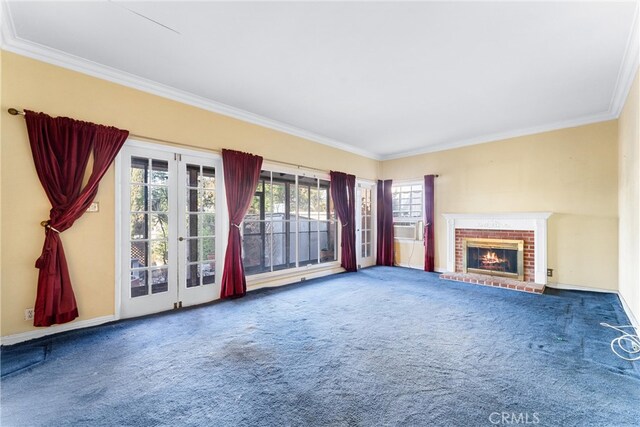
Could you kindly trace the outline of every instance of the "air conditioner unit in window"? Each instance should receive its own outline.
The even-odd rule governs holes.
[[[423,221],[419,221],[415,222],[398,222],[394,223],[394,238],[399,239],[404,239],[420,241],[424,240],[424,228]]]

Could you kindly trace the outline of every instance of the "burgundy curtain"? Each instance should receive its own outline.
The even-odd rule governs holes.
[[[99,183],[127,138],[129,131],[79,121],[64,117],[53,118],[45,114],[24,111],[30,144],[35,166],[39,179],[52,206],[49,219],[41,224],[45,227],[45,240],[41,256],[36,262],[39,273],[37,295],[34,310],[34,326],[47,326],[69,322],[78,317],[78,312],[60,234],[71,227],[76,220],[81,217],[90,205],[97,193]],[[91,175],[83,189],[82,184],[88,162],[93,153],[93,165]]]
[[[435,175],[425,175],[424,178],[425,225],[424,230],[424,241],[425,251],[424,270],[428,272],[434,272],[434,181]]]
[[[357,271],[357,267],[355,241],[355,176],[340,172],[330,171],[330,190],[332,199],[339,219],[342,225],[342,231],[341,236],[342,242],[341,259],[342,257],[341,266],[350,272]]]
[[[377,185],[377,250],[376,265],[394,266],[394,240],[393,227],[392,204],[392,180],[378,180]]]
[[[246,281],[242,259],[242,247],[240,226],[255,194],[260,175],[263,158],[258,156],[236,151],[223,149],[222,153],[226,196],[230,221],[230,226],[228,238],[228,244],[225,256],[224,269],[221,286],[220,298],[230,298],[241,297],[246,294]]]

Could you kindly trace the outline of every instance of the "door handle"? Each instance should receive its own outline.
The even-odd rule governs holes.
[[[179,241],[183,241],[185,239],[183,237],[179,237],[178,239]]]

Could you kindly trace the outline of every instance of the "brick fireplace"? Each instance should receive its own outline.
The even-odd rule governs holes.
[[[547,220],[552,213],[544,213],[444,214],[447,224],[447,267],[442,278],[502,287],[540,293],[546,284],[547,254]],[[506,250],[494,249],[471,251],[467,248],[468,242],[479,242],[471,245],[483,248],[516,248],[519,244],[522,248],[521,254],[516,255],[517,251],[512,251],[508,256]],[[478,258],[482,252],[484,261],[478,266]],[[469,262],[468,257],[473,258],[471,263],[476,265],[465,265]],[[515,267],[517,263],[521,263],[519,272]],[[499,242],[512,242],[504,246]],[[486,261],[487,256],[493,257]]]
[[[533,282],[535,277],[534,268],[535,259],[534,258],[534,249],[535,245],[534,238],[534,232],[529,230],[493,230],[471,229],[456,229],[455,234],[455,272],[464,272],[465,268],[464,261],[465,256],[463,244],[463,239],[488,239],[509,241],[514,240],[519,240],[523,241],[523,278],[520,280]]]

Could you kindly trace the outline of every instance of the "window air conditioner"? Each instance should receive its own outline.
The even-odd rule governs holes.
[[[418,221],[416,222],[398,222],[394,223],[394,238],[399,239],[406,239],[411,240],[422,241],[424,237],[424,225],[423,221]]]

